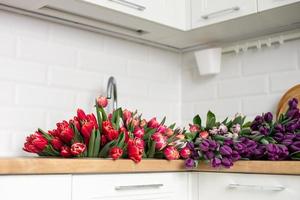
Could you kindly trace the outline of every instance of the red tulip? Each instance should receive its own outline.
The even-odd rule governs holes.
[[[159,126],[159,122],[155,119],[157,118],[156,117],[152,118],[148,123],[148,126],[151,128],[157,128]]]
[[[129,139],[128,143],[129,147],[131,144],[131,146],[135,146],[142,150],[144,150],[145,144],[144,140],[140,138],[137,138],[137,137],[133,139]]]
[[[159,132],[164,134],[166,132],[167,128],[165,125],[159,125],[158,129],[157,127],[157,132]]]
[[[103,145],[107,144],[107,140],[105,136],[106,135],[101,135],[101,146],[105,146]]]
[[[74,143],[73,145],[72,143],[71,150],[72,155],[76,156],[81,154],[85,151],[86,147],[86,145],[82,143]]]
[[[123,126],[122,126],[119,131],[121,133],[119,134],[124,133],[125,135],[125,143],[128,143],[129,139],[129,133],[125,127]]]
[[[168,147],[164,150],[164,154],[167,159],[170,160],[175,160],[179,159],[180,156],[178,151],[177,150],[174,146],[170,146]]]
[[[87,117],[85,113],[82,109],[77,109],[77,116],[79,120],[79,121],[83,121],[86,120]]]
[[[66,146],[62,146],[61,148],[60,155],[63,157],[67,157],[65,158],[72,157],[72,155],[70,147]]]
[[[33,133],[35,134],[32,134],[26,138],[26,141],[24,145],[23,150],[32,153],[39,153],[43,152],[43,151],[46,147],[48,145],[48,141],[43,137],[41,133],[37,132]]]
[[[191,154],[191,152],[189,148],[188,147],[184,147],[186,148],[181,149],[180,154],[181,157],[185,159],[189,158]]]
[[[143,138],[143,137],[145,133],[144,129],[139,127],[135,127],[134,131],[133,132],[134,136],[139,138]]]
[[[59,133],[59,137],[62,141],[66,143],[70,143],[74,136],[74,133],[71,127],[70,127],[68,122],[66,121],[62,121],[64,122],[57,123],[57,129]]]
[[[103,132],[107,139],[110,141],[117,139],[119,135],[119,132],[113,128],[111,122],[109,121],[104,121],[103,120],[102,125]]]
[[[90,114],[86,115],[84,111],[80,109],[78,109],[77,112],[77,116],[81,125],[81,129],[80,131],[84,138],[85,144],[88,144],[91,134],[93,130],[98,128],[98,126],[96,118],[94,115],[95,114]]]
[[[106,97],[102,96],[101,96],[99,97],[98,97],[96,101],[97,101],[98,106],[101,107],[105,108],[108,104],[108,101]]]
[[[58,138],[56,137],[51,140],[51,144],[54,148],[55,149],[59,151],[60,151],[60,150],[63,145],[63,142]]]
[[[110,149],[109,153],[110,157],[114,160],[116,160],[122,156],[123,152],[124,151],[120,148],[118,147],[114,147]]]
[[[69,124],[73,124],[77,129],[79,132],[81,129],[81,127],[78,117],[75,116],[73,120],[72,118],[69,122]]]
[[[136,163],[139,163],[141,161],[143,153],[143,150],[142,150],[136,146],[134,145],[128,145],[127,149],[128,153],[128,157]]]

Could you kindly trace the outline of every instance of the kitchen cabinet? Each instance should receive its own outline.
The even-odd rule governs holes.
[[[276,175],[242,174],[222,173],[198,173],[199,200],[202,199],[219,200],[220,198],[224,199],[237,200],[243,199],[244,200],[262,199],[267,200],[280,200],[284,199],[295,200],[299,199],[300,195],[300,176]]]
[[[101,6],[121,12],[155,22],[176,28],[181,29],[185,29],[185,14],[186,12],[185,7],[186,1],[180,0],[150,0],[152,1],[146,0],[81,0],[81,1],[94,4],[94,5]]]
[[[155,199],[162,200],[188,200],[188,173],[143,173],[139,174],[125,174],[81,175],[73,175],[72,200],[85,200],[94,199],[109,200],[113,199],[118,200],[140,200],[138,199],[149,200]]]
[[[0,176],[0,200],[15,200],[22,199],[39,200],[43,199],[44,200],[51,200],[55,199],[60,200],[71,200],[71,175],[14,175],[10,176]]]
[[[257,0],[225,0],[221,1],[217,0],[191,0],[192,23],[192,28],[196,28],[220,22],[239,17],[247,15],[257,13]]]
[[[265,10],[274,8],[290,4],[298,2],[300,2],[300,0],[258,0],[258,11],[263,11]]]

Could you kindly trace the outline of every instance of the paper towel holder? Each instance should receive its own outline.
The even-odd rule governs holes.
[[[200,75],[211,75],[220,73],[221,64],[222,48],[218,48],[212,48],[195,51],[194,54],[196,59],[198,70]]]

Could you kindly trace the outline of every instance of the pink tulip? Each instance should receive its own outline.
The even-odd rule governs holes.
[[[195,125],[189,124],[190,128],[189,129],[191,133],[199,132],[200,130],[199,126],[197,125]]]
[[[157,118],[156,117],[152,118],[148,123],[148,126],[151,128],[157,128],[159,126],[159,122],[155,119]]]
[[[184,147],[186,148],[181,149],[180,154],[181,157],[185,159],[189,158],[191,154],[191,152],[189,148],[188,147]]]
[[[135,128],[133,132],[134,136],[138,138],[143,138],[143,137],[145,133],[144,129],[139,127],[135,127]]]
[[[131,118],[132,114],[129,110],[125,109],[123,111],[123,120],[126,121]]]
[[[180,156],[178,151],[174,146],[170,146],[168,147],[164,150],[164,154],[167,159],[170,160],[175,160],[179,159]]]
[[[98,106],[101,107],[105,108],[108,104],[108,101],[106,97],[102,96],[101,96],[99,97],[98,97],[96,101],[97,101]]]
[[[174,131],[172,129],[168,128],[167,127],[165,134],[168,138],[169,137],[173,135],[174,133]]]
[[[157,132],[163,133],[163,135],[166,131],[167,127],[163,125],[159,125],[158,129],[157,127]]]
[[[155,132],[157,133],[154,133],[151,137],[153,141],[155,141],[156,144],[155,147],[157,150],[162,150],[167,144],[167,138],[160,133],[159,132]]]

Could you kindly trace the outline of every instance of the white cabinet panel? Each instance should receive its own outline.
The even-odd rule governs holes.
[[[9,176],[0,176],[0,200],[20,200],[24,199],[37,200],[71,200],[71,175],[13,175]]]
[[[215,23],[239,17],[257,12],[257,0],[221,0],[223,1],[217,0],[192,0],[191,4],[192,14],[192,28],[196,28]]]
[[[258,0],[258,10],[261,11],[274,8],[277,7],[278,7],[294,3],[299,2],[300,2],[300,0]]]
[[[199,199],[220,200],[218,199],[243,200],[281,200],[285,199],[292,200],[300,200],[300,176],[292,176],[270,175],[247,174],[215,173],[199,173],[199,184]]]
[[[141,18],[159,23],[178,28],[184,29],[186,25],[185,22],[185,12],[186,14],[185,5],[185,1],[181,0],[80,0],[82,1],[109,8],[117,11],[136,16]]]
[[[100,175],[73,175],[73,200],[90,200],[94,199],[109,200],[153,200],[151,199],[160,200],[187,200],[188,196],[187,173],[148,173],[144,174],[122,174]]]

